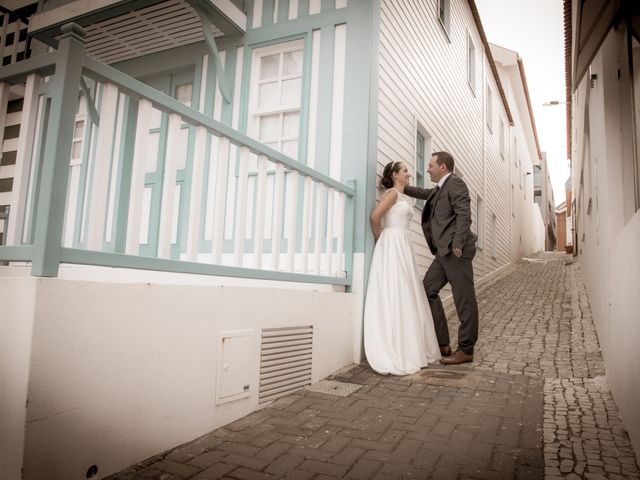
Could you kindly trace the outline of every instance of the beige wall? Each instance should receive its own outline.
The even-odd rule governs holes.
[[[0,339],[15,342],[21,368],[18,377],[8,388],[17,401],[10,405],[2,404],[2,418],[16,415],[12,431],[19,438],[24,421],[24,401],[26,394],[26,371],[30,368],[24,456],[24,480],[84,478],[90,465],[98,465],[100,478],[160,452],[195,438],[258,409],[260,337],[262,328],[301,325],[314,325],[312,381],[317,381],[353,361],[355,294],[241,287],[101,283],[85,281],[25,278],[5,280],[12,288],[0,290],[4,295],[36,293],[32,299],[23,298],[18,305],[35,306],[32,312],[12,310],[2,316],[3,333],[20,324],[20,330]],[[252,346],[247,353],[251,384],[249,397],[216,405],[219,333],[239,330],[252,330]],[[28,321],[34,323],[30,367],[24,357],[29,343]],[[11,438],[13,463],[18,462],[22,443]],[[1,372],[3,385],[8,382],[6,372]]]
[[[27,392],[36,288],[37,282],[33,279],[0,278],[0,303],[2,310],[0,317],[0,479],[20,479],[23,455]]]

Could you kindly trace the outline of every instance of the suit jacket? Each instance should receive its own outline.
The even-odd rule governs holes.
[[[409,186],[405,187],[404,193],[411,197],[427,200],[422,213],[422,226],[425,237],[432,254],[438,253],[443,256],[451,252],[453,248],[463,249],[467,244],[476,242],[477,236],[470,230],[471,224],[470,198],[468,189],[464,181],[459,177],[452,173],[440,189],[432,188],[422,188]]]

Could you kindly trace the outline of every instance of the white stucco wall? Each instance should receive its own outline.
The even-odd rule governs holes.
[[[0,278],[0,303],[2,310],[0,317],[0,479],[19,479],[22,466],[28,378],[36,284],[35,279]]]
[[[104,283],[55,279],[20,279],[35,292],[35,301],[18,303],[35,305],[24,460],[24,480],[85,478],[88,467],[96,464],[101,478],[153,455],[193,439],[259,408],[258,395],[260,336],[262,328],[302,325],[314,325],[312,381],[316,381],[353,362],[355,294],[240,287]],[[218,357],[218,336],[222,331],[253,330],[253,347],[246,357],[252,369],[250,397],[216,406],[216,376]],[[17,311],[9,317],[12,324],[18,324],[25,312]]]
[[[607,381],[636,453],[636,458],[640,463],[640,411],[637,406],[640,395],[640,355],[637,344],[640,334],[640,252],[638,248],[640,236],[640,211],[634,211],[632,166],[633,160],[630,112],[623,112],[630,106],[628,85],[623,84],[627,74],[624,68],[627,56],[625,32],[612,30],[591,64],[590,73],[596,77],[592,83],[589,75],[585,76],[574,94],[573,113],[574,133],[572,159],[573,197],[576,203],[576,218],[577,249],[604,360]]]

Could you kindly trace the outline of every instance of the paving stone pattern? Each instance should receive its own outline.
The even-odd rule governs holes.
[[[361,386],[346,397],[304,390],[279,399],[262,409],[209,434],[147,460],[108,478],[112,480],[317,479],[345,478],[358,479],[583,479],[640,479],[636,458],[606,383],[602,358],[578,264],[568,254],[542,253],[506,269],[478,290],[481,324],[474,364],[449,367],[433,365],[411,377],[379,376],[366,365],[351,365],[328,379]],[[454,312],[448,312],[454,338],[458,321]]]

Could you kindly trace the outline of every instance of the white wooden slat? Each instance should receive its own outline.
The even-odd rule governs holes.
[[[228,138],[224,137],[219,137],[216,165],[216,175],[215,196],[213,212],[213,229],[212,246],[212,264],[220,264],[222,253],[224,237],[224,229],[227,189],[227,179],[229,163],[230,143]]]
[[[289,2],[288,19],[291,20],[296,19],[298,16],[298,11],[299,7],[298,0],[289,0]]]
[[[205,154],[207,134],[207,129],[200,125],[196,127],[191,179],[191,186],[188,223],[187,227],[188,231],[188,236],[186,252],[188,261],[197,261],[198,250],[200,238],[200,222],[202,206],[202,197],[204,177]]]
[[[235,225],[234,234],[234,243],[235,265],[242,268],[244,262],[245,240],[245,224],[247,205],[248,177],[248,167],[250,152],[248,148],[244,146],[240,148],[239,162],[238,185],[236,193]]]
[[[273,223],[272,226],[272,246],[273,270],[278,271],[280,264],[281,239],[283,224],[283,209],[284,187],[284,166],[279,163],[276,166],[274,185]]]
[[[254,0],[253,5],[253,28],[255,29],[261,27],[262,14],[263,6],[263,0]]]
[[[304,180],[303,193],[303,205],[302,224],[301,253],[302,257],[301,262],[302,273],[307,273],[308,269],[309,238],[309,234],[311,219],[311,210],[312,212],[311,200],[313,183],[311,177],[306,176]]]
[[[37,185],[36,165],[41,155],[42,150],[45,146],[44,143],[45,139],[43,133],[44,116],[46,108],[46,103],[50,100],[44,95],[39,95],[36,110],[36,125],[34,129],[34,139],[33,143],[29,145],[30,151],[30,157],[24,157],[29,160],[30,167],[27,193],[25,203],[25,212],[22,218],[23,223],[22,232],[16,232],[16,236],[21,234],[22,238],[22,243],[30,243],[32,235],[31,226],[31,222],[33,203],[33,199]]]
[[[255,223],[254,246],[254,266],[259,269],[262,268],[262,264],[264,248],[265,227],[266,193],[266,185],[267,175],[266,173],[268,160],[266,156],[260,155],[258,158],[258,173],[257,182]]]
[[[109,242],[112,241],[114,215],[114,211],[116,202],[116,188],[118,183],[120,163],[119,160],[119,148],[121,144],[121,139],[123,131],[122,127],[125,115],[125,96],[118,96],[118,102],[115,131],[113,143],[113,151],[110,171],[109,172],[109,179],[107,202],[107,214],[105,230],[105,241]],[[86,114],[85,116],[85,126],[86,124]]]
[[[326,189],[325,185],[321,183],[317,183],[316,186],[315,222],[314,231],[314,264],[313,271],[315,274],[319,274],[321,265],[322,251],[323,241],[322,243],[325,218],[325,197]]]
[[[172,230],[174,218],[173,212],[174,208],[174,199],[176,191],[176,174],[180,156],[185,154],[181,150],[180,133],[182,120],[179,114],[171,113],[169,116],[167,140],[161,203],[160,218],[160,225],[158,239],[158,258],[170,258],[171,253]]]
[[[130,192],[129,213],[125,253],[136,256],[139,252],[140,236],[140,230],[144,190],[145,176],[145,165],[148,152],[149,143],[148,139],[149,133],[152,108],[151,102],[142,98],[139,102],[136,130],[133,165]]]
[[[295,269],[295,257],[297,246],[296,238],[297,228],[297,216],[299,175],[297,171],[292,170],[288,175],[291,189],[290,196],[290,202],[287,206],[291,213],[291,219],[288,230],[287,265],[287,271],[292,273]]]
[[[338,194],[338,203],[336,223],[337,223],[337,241],[336,254],[337,262],[335,275],[338,276],[344,271],[344,237],[345,221],[346,195],[340,191]]]
[[[205,104],[205,100],[206,94],[205,96],[206,85],[208,85],[207,81],[208,69],[208,63],[209,57],[207,53],[202,56],[202,62],[201,66],[202,66],[200,86],[200,91],[198,111],[204,113]]]
[[[118,98],[119,94],[118,87],[113,84],[104,84],[100,112],[100,124],[98,128],[96,147],[96,153],[93,165],[92,180],[90,187],[91,195],[91,201],[88,218],[90,223],[87,237],[87,249],[92,250],[101,250],[104,242],[109,188],[110,173],[114,147],[113,142],[117,119]]]
[[[28,206],[27,202],[30,176],[32,171],[33,145],[38,125],[37,119],[38,115],[38,106],[41,101],[38,92],[42,79],[38,74],[28,74],[26,81],[22,111],[20,121],[21,125],[18,140],[11,205],[7,235],[7,245],[20,245],[25,223],[27,219]],[[3,91],[0,103],[1,112],[6,112],[6,104]],[[4,126],[0,131],[0,137],[4,132]],[[8,97],[8,84],[2,84],[7,86],[6,93]],[[0,140],[0,147],[3,141]]]
[[[6,115],[9,97],[9,93],[10,87],[9,83],[4,82],[0,82],[0,146],[1,148],[4,140],[4,134],[6,123],[7,115]]]
[[[326,236],[326,246],[327,266],[326,271],[329,276],[333,276],[333,240],[334,218],[335,211],[334,210],[334,200],[336,196],[336,192],[332,189],[328,189],[327,218],[326,229],[327,227]]]

